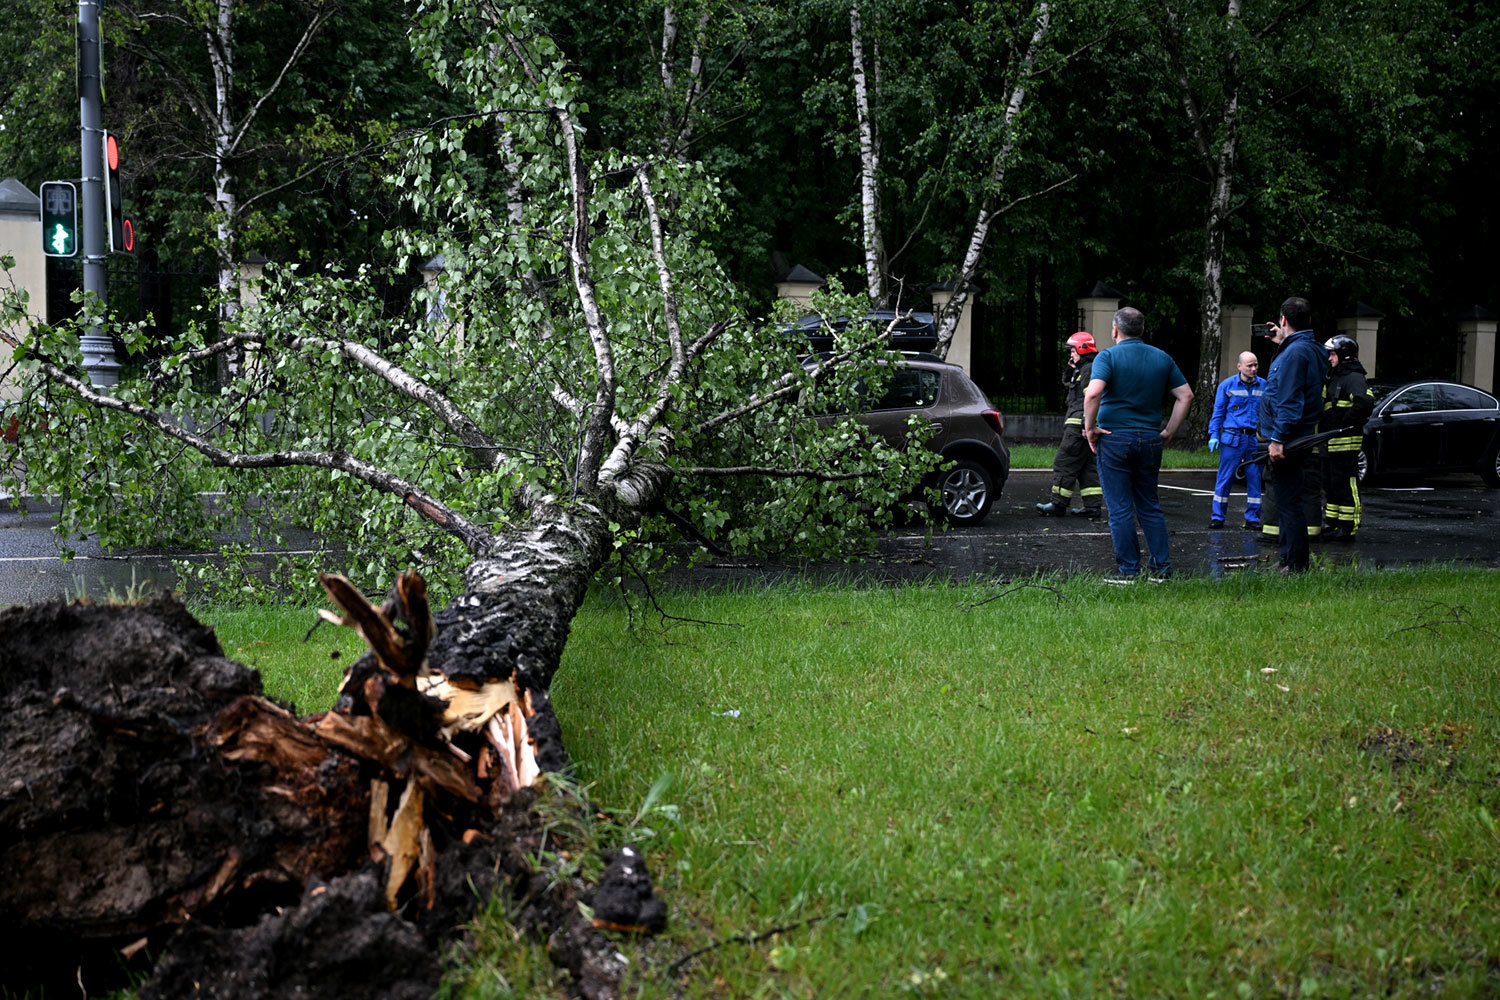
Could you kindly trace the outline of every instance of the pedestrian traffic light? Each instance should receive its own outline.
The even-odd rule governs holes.
[[[125,216],[123,209],[123,194],[119,176],[120,152],[116,136],[106,132],[104,145],[105,153],[105,189],[108,220],[109,248],[111,252],[131,253],[134,248],[133,224]]]
[[[51,181],[42,183],[40,207],[44,255],[58,257],[71,257],[76,255],[78,230],[77,193],[74,183],[63,181]]]

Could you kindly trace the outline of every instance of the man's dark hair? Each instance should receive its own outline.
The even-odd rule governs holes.
[[[1281,307],[1281,314],[1294,332],[1311,328],[1312,310],[1310,303],[1304,298],[1293,296],[1284,301]]]
[[[1123,307],[1114,314],[1113,323],[1118,330],[1122,337],[1139,338],[1144,334],[1145,317],[1139,310],[1132,307]]]

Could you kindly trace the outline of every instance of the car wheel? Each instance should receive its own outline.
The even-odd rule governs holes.
[[[956,525],[970,525],[980,523],[988,514],[996,491],[993,473],[984,466],[971,460],[958,460],[953,468],[942,473],[939,484],[944,512],[949,521]]]
[[[1362,447],[1357,454],[1356,476],[1358,484],[1362,486],[1372,482],[1374,477],[1371,471],[1370,460],[1366,450]]]
[[[1480,470],[1481,475],[1486,483],[1492,487],[1500,487],[1500,439],[1497,439],[1495,445],[1491,448],[1487,458]]]

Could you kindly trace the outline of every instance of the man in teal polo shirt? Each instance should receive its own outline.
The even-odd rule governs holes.
[[[1160,583],[1171,576],[1168,532],[1157,494],[1163,443],[1176,434],[1194,394],[1172,357],[1143,341],[1144,317],[1139,310],[1125,306],[1114,315],[1112,332],[1115,345],[1097,356],[1084,402],[1084,433],[1098,457],[1098,473],[1106,505],[1118,576],[1106,578],[1108,583],[1132,583],[1139,573],[1140,547],[1135,533],[1138,521],[1150,554],[1148,580]],[[1162,401],[1170,394],[1174,403],[1165,428],[1161,423]]]

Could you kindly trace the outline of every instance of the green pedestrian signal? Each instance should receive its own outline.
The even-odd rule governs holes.
[[[71,257],[77,255],[78,235],[78,212],[77,189],[73,183],[64,181],[50,181],[42,183],[40,205],[44,255],[58,257]]]

